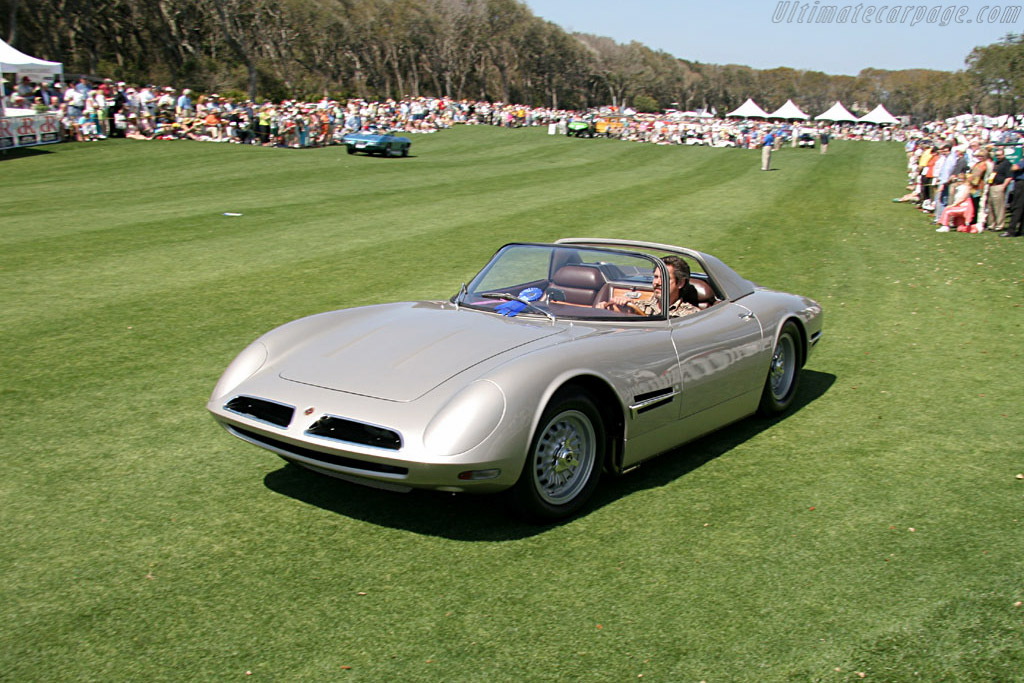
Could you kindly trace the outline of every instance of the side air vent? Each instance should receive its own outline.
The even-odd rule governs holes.
[[[359,460],[355,458],[322,452],[277,440],[230,424],[228,430],[255,443],[289,454],[300,456],[313,460],[359,470],[370,472],[405,476],[409,472],[408,468]]]
[[[311,435],[356,444],[391,450],[400,450],[402,443],[398,433],[388,429],[332,416],[323,416],[309,427],[305,433]]]
[[[639,394],[634,397],[634,402],[630,407],[633,417],[662,406],[671,403],[679,392],[673,388],[668,387],[658,390]]]
[[[284,428],[289,425],[294,413],[294,407],[266,400],[248,396],[241,395],[233,398],[224,406],[225,410],[249,417],[276,426]]]

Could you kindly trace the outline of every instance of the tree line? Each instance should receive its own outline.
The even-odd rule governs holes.
[[[856,77],[787,68],[761,70],[739,65],[714,65],[680,59],[637,42],[622,44],[609,38],[566,31],[536,16],[519,0],[103,0],[0,0],[0,32],[13,46],[37,57],[64,62],[65,74],[109,77],[140,84],[149,82],[267,99],[336,97],[397,98],[408,96],[444,96],[576,109],[605,105],[631,106],[642,111],[712,109],[724,114],[750,97],[770,110],[790,98],[813,116],[840,100],[857,114],[883,103],[892,113],[927,120],[968,112],[989,114],[1020,113],[1024,91],[1024,36],[1009,35],[1000,43],[974,48],[961,71],[864,69]]]

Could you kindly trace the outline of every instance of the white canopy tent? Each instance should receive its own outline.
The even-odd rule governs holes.
[[[859,119],[860,122],[871,123],[879,125],[891,125],[900,123],[900,121],[889,113],[882,104],[880,104],[868,114]]]
[[[766,112],[749,98],[738,108],[726,115],[729,117],[754,118],[768,118],[769,116]]]
[[[796,105],[791,100],[787,100],[785,104],[769,115],[767,118],[792,120],[796,119],[805,120],[809,119],[809,115],[805,113]]]
[[[63,72],[63,66],[61,62],[54,62],[38,59],[25,54],[14,48],[0,39],[0,72],[16,74],[16,82],[11,84],[12,90],[23,77],[27,77],[34,82],[39,82],[49,78],[53,80],[61,79]],[[4,113],[2,98],[0,98],[0,116]]]
[[[37,82],[48,79],[53,80],[63,74],[63,66],[61,62],[54,62],[38,59],[25,54],[14,48],[0,39],[0,72],[17,74],[19,80],[26,75],[32,81]]]
[[[843,106],[841,102],[837,101],[834,105],[825,112],[815,117],[816,120],[827,121],[844,121],[855,122],[859,119],[853,115]]]

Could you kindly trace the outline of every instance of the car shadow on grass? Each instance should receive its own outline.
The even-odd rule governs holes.
[[[554,527],[568,523],[640,490],[661,487],[695,470],[766,430],[780,424],[826,393],[836,380],[836,375],[806,370],[801,375],[801,386],[793,405],[783,417],[776,419],[750,417],[644,463],[641,468],[621,478],[605,477],[591,502],[576,516],[548,525],[528,524],[516,518],[504,495],[468,495],[416,490],[406,493],[383,491],[329,477],[289,464],[268,474],[263,481],[270,490],[331,512],[362,521],[421,534],[465,541],[507,541],[539,535]]]
[[[764,431],[782,423],[825,394],[837,380],[835,375],[805,369],[801,374],[799,390],[790,409],[779,418],[765,418],[758,415],[749,417],[645,462],[635,471],[613,481],[612,485],[599,488],[589,506],[591,510],[607,505],[636,491],[661,487],[693,471],[728,452]]]

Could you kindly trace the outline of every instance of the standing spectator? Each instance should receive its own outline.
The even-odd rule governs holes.
[[[165,87],[163,92],[156,101],[156,106],[159,113],[163,114],[164,118],[169,121],[174,121],[175,104],[174,89],[170,87]]]
[[[956,162],[951,145],[947,143],[939,148],[939,157],[935,164],[934,183],[934,218],[933,223],[937,223],[948,202],[949,197],[950,181],[953,174],[953,168]]]
[[[766,171],[770,170],[771,159],[771,155],[775,140],[775,135],[770,129],[762,141],[762,171]]]
[[[67,106],[68,115],[77,123],[83,114],[86,96],[76,87],[74,88],[68,88],[64,97],[64,101]]]
[[[827,128],[822,129],[819,140],[820,140],[820,153],[824,156],[827,152],[829,141],[829,133]]]
[[[177,99],[175,109],[176,115],[179,119],[184,118],[193,118],[195,115],[195,109],[191,97],[191,89],[185,88]]]
[[[995,151],[995,162],[988,191],[988,211],[991,218],[987,223],[994,230],[1004,231],[1006,219],[1006,191],[1009,184],[1012,180],[1011,164],[1005,157],[1005,150],[1001,147],[997,147]]]
[[[259,110],[256,129],[258,136],[261,145],[266,146],[270,143],[270,135],[271,105],[265,103]]]
[[[126,91],[126,84],[123,82],[118,82],[111,99],[109,109],[112,118],[110,133],[111,137],[115,137],[122,138],[126,137],[127,127],[128,101],[128,95]]]
[[[989,152],[985,149],[978,149],[975,153],[975,162],[971,169],[968,178],[968,182],[971,188],[972,196],[972,201],[974,208],[974,215],[978,219],[977,232],[983,231],[984,227],[981,221],[981,199],[986,190],[989,178],[991,167],[989,160]]]
[[[1024,232],[1024,165],[1019,163],[1013,165],[1011,169],[1014,186],[1011,201],[1011,209],[1010,220],[1006,230],[999,235],[1002,237],[1020,237]]]
[[[143,112],[149,114],[150,116],[154,116],[156,112],[156,97],[153,91],[153,85],[147,85],[139,90],[137,96],[141,113]]]
[[[107,111],[107,100],[101,89],[92,90],[87,99],[87,108],[91,105],[91,113],[90,118],[95,123],[96,133],[99,139],[105,139],[109,134]]]

